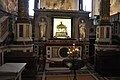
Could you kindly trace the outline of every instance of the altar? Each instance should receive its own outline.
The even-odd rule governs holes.
[[[73,47],[73,45],[74,43],[76,47],[79,48],[80,52],[79,55],[80,57],[89,56],[89,34],[90,24],[89,13],[91,12],[83,11],[82,7],[82,3],[80,0],[80,5],[77,5],[78,1],[79,0],[67,0],[69,2],[66,2],[66,0],[59,0],[61,2],[55,2],[54,0],[49,2],[50,1],[44,0],[45,1],[41,0],[41,4],[40,2],[39,4],[40,0],[39,0],[34,3],[36,4],[35,6],[34,13],[35,11],[34,18],[35,21],[34,26],[35,26],[34,29],[35,33],[34,34],[34,52],[39,55],[41,60],[44,65],[46,64],[46,67],[49,68],[53,68],[55,67],[60,68],[64,68],[64,67],[61,62],[62,62],[62,60],[68,57],[67,51],[68,53],[69,48]],[[66,6],[67,7],[66,3],[68,3],[73,6],[69,8],[62,7],[62,6]],[[62,2],[61,7],[57,8],[56,9],[55,5],[59,5],[57,4]],[[54,6],[52,3],[51,5],[52,1],[54,4]],[[44,28],[44,30],[42,29],[40,28]],[[40,4],[41,6],[37,5]],[[50,2],[50,5],[47,4],[49,4]],[[42,35],[44,36],[41,36]]]

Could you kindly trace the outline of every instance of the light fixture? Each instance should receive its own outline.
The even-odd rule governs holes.
[[[73,44],[73,47],[69,48],[68,53],[67,51],[68,54],[69,59],[70,58],[74,58],[72,59],[80,57],[79,54],[80,56],[80,52],[79,48],[75,47],[75,44]]]
[[[84,67],[84,61],[80,59],[80,52],[79,48],[75,47],[75,44],[73,44],[73,46],[69,48],[68,53],[67,51],[68,55],[68,59],[64,59],[63,62],[64,65],[65,63],[65,66],[71,70],[73,70],[74,74],[73,80],[77,80],[76,75],[76,70],[80,69],[80,68]]]

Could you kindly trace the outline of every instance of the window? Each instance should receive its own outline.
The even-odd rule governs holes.
[[[33,11],[34,7],[34,0],[29,0],[29,15],[32,16],[34,15],[34,9]]]

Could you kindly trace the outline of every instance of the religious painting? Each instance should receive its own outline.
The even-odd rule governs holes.
[[[78,0],[41,0],[41,4],[40,4],[42,8],[45,7],[43,8],[50,9],[56,9],[67,10],[80,9],[77,7],[80,7],[76,4],[78,4]]]
[[[117,14],[115,13],[120,12],[120,0],[110,0],[110,15]],[[94,6],[95,5],[93,14],[95,15],[99,15],[100,11],[100,1],[102,0],[95,0],[94,2]]]
[[[110,11],[111,15],[116,14],[118,12],[120,12],[120,0],[110,0]]]
[[[0,0],[0,9],[1,9],[8,12],[12,13],[13,12],[17,12],[18,10],[18,0]]]
[[[53,37],[56,38],[71,38],[71,25],[72,21],[71,23],[71,18],[53,18]]]

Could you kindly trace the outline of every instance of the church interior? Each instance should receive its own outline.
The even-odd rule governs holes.
[[[120,80],[120,19],[120,0],[91,0],[92,7],[92,11],[85,11],[83,8],[83,0],[34,0],[34,15],[32,16],[29,15],[29,5],[30,7],[29,0],[0,0],[0,80],[62,80],[60,79],[73,80]]]

